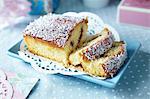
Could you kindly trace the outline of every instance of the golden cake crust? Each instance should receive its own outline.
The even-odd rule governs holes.
[[[63,48],[60,48],[56,46],[56,45],[52,43],[50,47],[49,44],[51,43],[38,38],[34,38],[30,36],[26,36],[25,35],[24,40],[28,46],[28,50],[32,53],[36,54],[37,55],[43,56],[43,57],[51,59],[55,61],[61,62],[61,61],[54,59],[56,58],[50,57],[49,57],[45,55],[39,53],[38,50],[37,50],[32,47],[29,46],[36,45],[38,43],[39,44],[39,42],[42,46],[43,45],[49,49],[52,47],[57,49],[58,50],[63,50]],[[41,46],[39,46],[39,47],[40,47]],[[44,50],[44,49],[43,48],[43,50]]]

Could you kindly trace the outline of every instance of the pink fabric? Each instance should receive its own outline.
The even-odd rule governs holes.
[[[123,5],[122,3],[123,6],[136,7],[141,8],[150,9],[150,0],[124,0]]]
[[[25,95],[24,97],[22,93],[19,93],[21,92],[17,90],[17,87],[16,89],[14,85],[13,88],[14,91],[12,99],[25,99]]]
[[[31,78],[28,76],[23,75],[25,74],[19,73],[18,73],[6,71],[5,70],[0,68],[6,75],[6,80],[12,85],[13,91],[13,95],[11,99],[26,99],[26,98],[29,94],[35,84],[37,83],[38,79],[34,78],[31,77]],[[30,80],[28,81],[27,81],[25,80]],[[33,81],[29,81],[31,80]]]
[[[22,18],[27,16],[29,11],[31,10],[30,5],[31,7],[31,3],[27,0],[1,0],[3,1],[3,5],[4,6],[0,7],[0,15],[1,13],[0,18],[0,29],[2,29],[6,27],[11,25],[15,25],[16,23],[17,21],[18,23],[19,18]]]
[[[13,87],[13,91],[14,91],[12,99],[25,99],[25,96],[14,86],[16,85],[11,86]],[[6,72],[7,78],[8,79],[14,78],[16,75],[15,73],[10,72]]]
[[[121,10],[120,12],[119,21],[125,23],[133,24],[140,25],[148,27],[150,27],[150,13],[146,13],[136,12],[131,11]]]

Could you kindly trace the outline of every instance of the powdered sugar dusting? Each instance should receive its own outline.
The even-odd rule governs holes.
[[[84,18],[78,17],[69,16],[55,15],[49,14],[47,15],[46,15],[42,17],[41,17],[33,22],[29,24],[23,32],[24,36],[28,35],[34,37],[39,38],[46,41],[52,42],[59,47],[64,47],[68,39],[71,34],[71,32],[69,31],[73,30],[73,29],[76,25],[84,20]]]
[[[84,56],[89,60],[99,59],[97,58],[101,57],[99,56],[103,54],[111,48],[114,41],[114,38],[111,32],[108,32],[108,35],[99,41],[92,45],[90,47],[83,51]]]
[[[120,67],[123,63],[127,57],[126,45],[124,44],[122,44],[121,47],[121,51],[120,51],[115,55],[107,59],[109,60],[105,61],[104,65],[103,63],[104,66],[103,67],[105,70],[105,72],[109,73],[112,77],[115,71],[116,72]]]

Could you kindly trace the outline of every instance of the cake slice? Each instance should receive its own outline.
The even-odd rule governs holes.
[[[88,43],[84,45],[84,46],[76,51],[72,54],[70,55],[69,60],[70,64],[76,65],[81,64],[81,60],[80,59],[82,58],[86,60],[94,60],[98,58],[107,51],[111,48],[114,41],[114,38],[112,33],[106,28],[102,31],[102,32],[100,36],[99,36],[93,40],[92,40]]]
[[[29,51],[37,55],[44,56],[42,57],[48,58],[55,61],[60,62],[61,62],[66,65],[67,63],[68,65],[68,60],[70,53],[74,51],[77,47],[82,45],[86,39],[86,38],[82,36],[86,35],[87,29],[87,19],[78,17],[69,16],[55,15],[49,15],[51,14],[41,17],[28,25],[24,31],[23,30],[25,44],[27,45]]]
[[[80,61],[80,63],[82,66],[85,72],[89,73],[91,75],[102,77],[113,77],[113,76],[121,66],[125,60],[127,55],[125,43],[123,42],[114,42],[112,48],[102,56],[100,58],[94,59],[96,60],[84,58],[83,54],[82,56],[77,55],[79,56],[75,56],[75,52],[73,55],[72,53],[72,57],[77,57],[80,59],[77,61]]]

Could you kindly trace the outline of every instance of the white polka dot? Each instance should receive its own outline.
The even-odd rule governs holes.
[[[97,87],[98,86],[94,86],[95,90]]]
[[[47,84],[46,86],[45,84],[44,88],[48,88]]]
[[[143,80],[140,82],[144,83],[146,81]]]
[[[70,98],[73,98],[73,96],[74,95],[70,94]]]
[[[130,97],[133,97],[133,94],[130,94]]]
[[[81,97],[82,96],[79,92],[78,96]]]
[[[148,72],[148,69],[145,69],[145,72]]]
[[[144,76],[141,75],[138,77],[142,78]]]
[[[144,67],[147,65],[143,64],[143,68]]]
[[[52,91],[53,94],[56,94],[56,91]]]
[[[137,72],[142,72],[139,70],[137,70]]]
[[[146,94],[150,96],[150,92],[146,92],[148,93]]]
[[[40,90],[40,87],[38,87],[37,90]]]
[[[134,64],[136,61],[137,60],[133,60]]]
[[[139,93],[138,96],[141,96],[143,94]]]
[[[135,65],[135,67],[138,67],[138,65]]]
[[[135,78],[134,74],[133,76],[132,74],[131,78]]]
[[[38,93],[34,94],[38,97],[41,95]]]
[[[144,89],[147,89],[147,86],[144,86]]]
[[[110,99],[108,97],[104,97],[104,99]]]
[[[65,99],[64,96],[61,96],[61,99]]]
[[[128,91],[131,91],[131,88],[128,88]]]
[[[81,88],[77,88],[79,92],[81,89]]]
[[[138,82],[136,81],[132,82],[135,84]]]
[[[122,99],[126,97],[124,96],[123,94]]]
[[[115,99],[118,97],[114,96],[112,97]]]
[[[133,73],[133,71],[130,71],[130,73]]]
[[[115,92],[114,88],[113,90],[112,88],[112,92]]]
[[[106,90],[102,91],[105,93],[106,93]]]
[[[124,91],[122,90],[124,89],[119,89],[120,92]]]
[[[86,87],[87,91],[89,88],[90,87]]]
[[[136,87],[136,90],[139,90],[139,87]]]
[[[91,93],[87,93],[87,96],[91,95],[89,94]]]
[[[126,86],[127,85],[130,83],[126,82]]]
[[[58,99],[55,97],[53,97],[53,99]]]
[[[98,95],[98,92],[96,90],[95,94]]]
[[[69,85],[72,85],[72,82],[69,82]]]
[[[56,80],[56,78],[54,77],[51,79]]]

